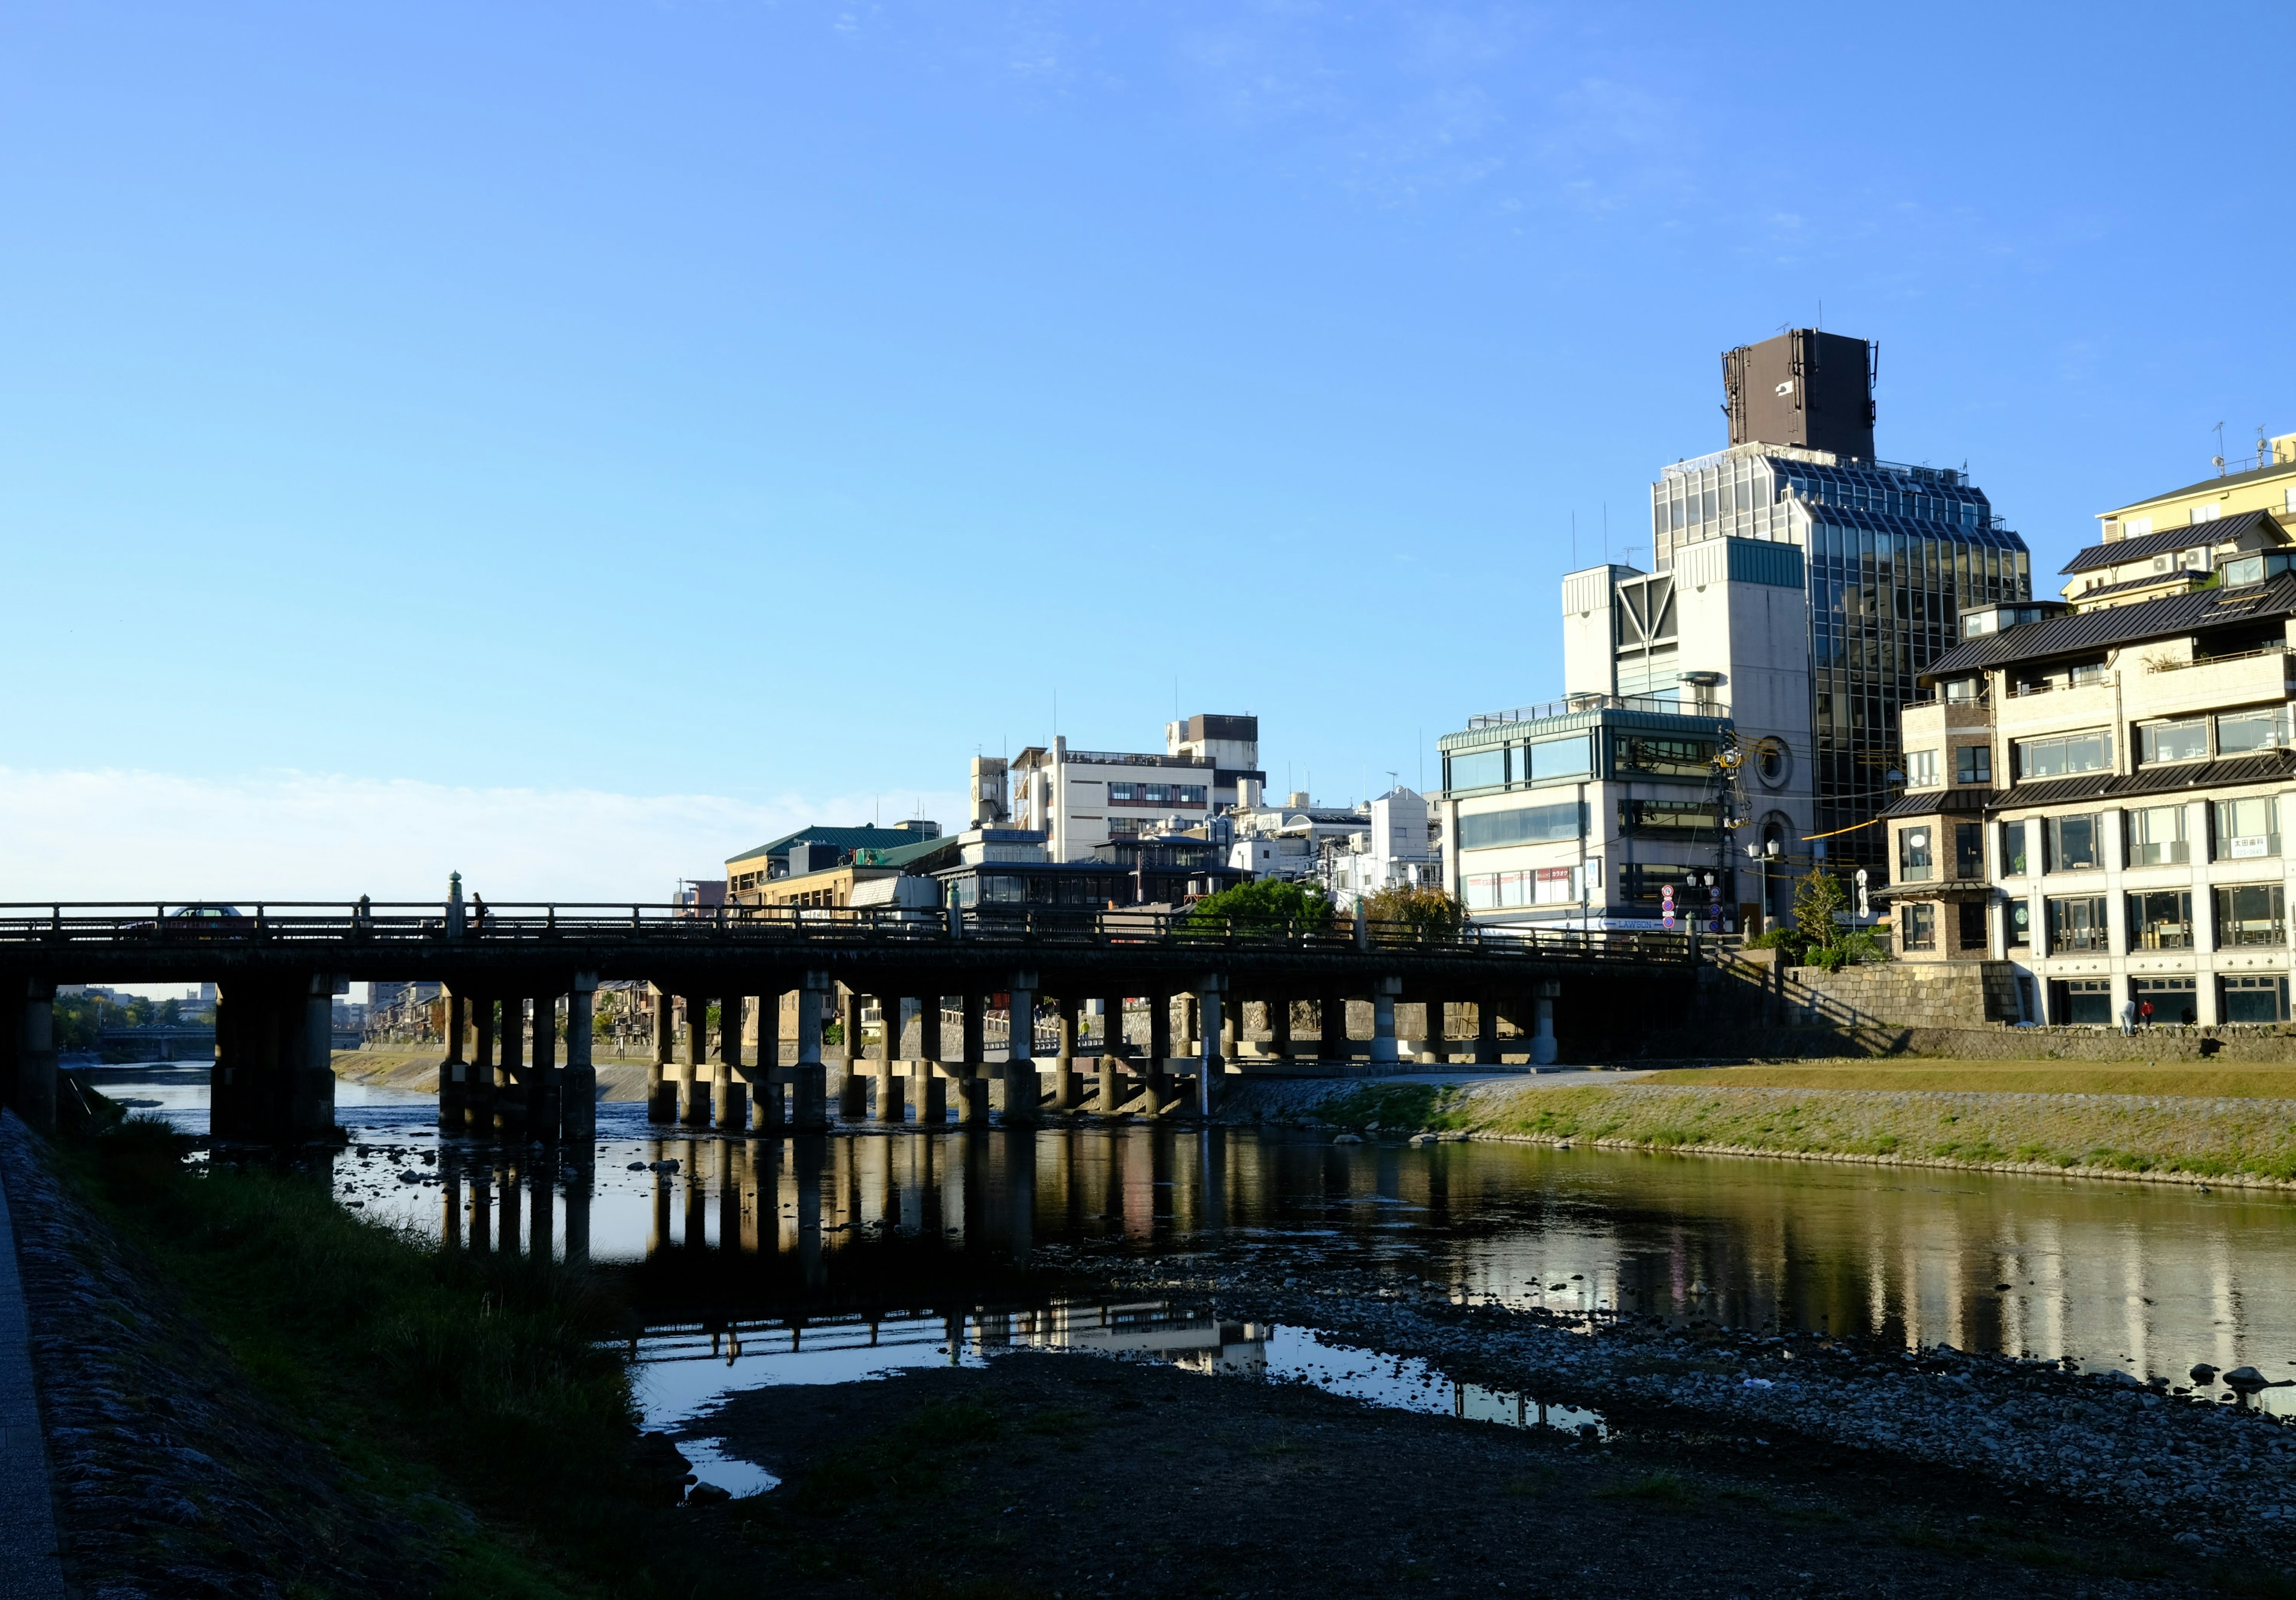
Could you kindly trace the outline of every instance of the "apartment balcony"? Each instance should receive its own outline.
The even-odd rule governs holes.
[[[2296,673],[2296,656],[2284,647],[2194,661],[2163,661],[2158,665],[2124,661],[2121,671],[2123,716],[2132,720],[2175,716],[2284,700],[2289,696],[2292,673]]]
[[[1987,699],[1952,701],[1935,699],[1906,704],[1901,711],[1901,742],[1907,750],[1941,739],[1947,733],[1982,733],[1989,731],[1994,721],[1992,702]]]
[[[2112,673],[2099,678],[2072,685],[2038,685],[2008,694],[1994,706],[1994,723],[2005,735],[2016,738],[2113,724],[2117,709],[2118,687]]]

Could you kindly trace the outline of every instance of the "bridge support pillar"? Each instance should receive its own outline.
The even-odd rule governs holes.
[[[1121,1104],[1117,1057],[1111,1054],[1103,1054],[1096,1063],[1094,1110],[1100,1115],[1111,1116],[1116,1114]]]
[[[945,997],[936,994],[919,997],[919,1030],[915,1115],[920,1123],[937,1125],[946,1123],[947,1114],[947,1081],[943,1063],[945,1054]]]
[[[755,1069],[750,1071],[752,1131],[769,1136],[778,1136],[783,1129],[783,1080],[779,1075],[781,1065],[781,994],[768,984],[756,997],[758,1042]]]
[[[798,992],[796,1050],[796,1064],[791,1081],[791,1128],[798,1132],[820,1132],[829,1128],[825,1069],[822,1058],[822,1014],[833,984],[826,973],[808,972]],[[800,1186],[800,1203],[805,1195]]]
[[[986,1075],[985,996],[971,990],[963,996],[961,1060],[958,1080],[963,1123],[986,1127],[989,1115],[989,1082]]]
[[[1233,1039],[1233,1021],[1225,1004],[1226,982],[1223,974],[1208,974],[1199,981],[1196,993],[1202,1022],[1202,1046],[1197,1077],[1197,1111],[1206,1117],[1215,1109],[1226,1060],[1221,1046]]]
[[[1171,1102],[1168,1067],[1173,1054],[1172,1026],[1173,995],[1160,989],[1148,996],[1150,1010],[1148,1054],[1143,1077],[1147,1095],[1144,1110],[1151,1116],[1159,1114]]]
[[[1268,1051],[1278,1063],[1289,1062],[1292,1050],[1292,1002],[1288,994],[1269,999],[1267,1004],[1270,1037]]]
[[[651,984],[652,1003],[652,1060],[649,1071],[647,1102],[649,1120],[667,1123],[676,1120],[676,1093],[668,1077],[673,1051],[673,1000],[666,989]]]
[[[901,1057],[905,1001],[899,995],[880,997],[881,1036],[873,1064],[876,1085],[875,1120],[882,1123],[898,1123],[906,1120],[906,1082],[895,1071],[897,1061]]]
[[[1478,996],[1476,1000],[1477,1020],[1474,1058],[1478,1065],[1496,1065],[1501,1058],[1498,1031],[1499,1006],[1496,997],[1488,992]]]
[[[1035,972],[1016,972],[1008,983],[1008,1048],[1004,1072],[1005,1095],[1004,1116],[1007,1123],[1027,1123],[1040,1119],[1043,1089],[1033,1054],[1037,981]]]
[[[1052,1109],[1065,1112],[1076,1110],[1078,1100],[1078,1076],[1075,1059],[1080,1004],[1077,998],[1064,997],[1058,1001],[1058,1040],[1052,1096]]]
[[[216,1062],[212,1103],[223,1114],[210,1124],[218,1138],[268,1143],[302,1143],[334,1136],[334,1079],[332,1068],[333,978],[314,974],[300,981],[233,984],[227,1000],[231,1020],[227,1030],[219,1030],[219,1044],[226,1046]]]
[[[524,1135],[530,1081],[523,1060],[526,1027],[525,997],[506,996],[502,999],[499,1043],[502,1086],[496,1101],[495,1129],[509,1136]]]
[[[492,1133],[496,1096],[496,1009],[494,999],[481,997],[473,1001],[472,1010],[474,1018],[472,1055],[467,1073],[467,1099],[463,1127],[470,1133]]]
[[[1326,990],[1318,1002],[1318,1051],[1321,1061],[1332,1063],[1342,1062],[1349,1058],[1350,1047],[1348,1028],[1348,1005],[1344,991]]]
[[[460,1130],[467,1115],[469,1068],[464,1057],[464,1033],[467,1000],[463,994],[450,992],[447,997],[447,1050],[439,1070],[438,1125],[441,1129]]]
[[[530,1091],[528,1096],[528,1131],[529,1138],[555,1143],[562,1129],[565,1080],[558,1057],[556,995],[538,994],[533,997],[533,1058]]]
[[[843,1120],[857,1121],[865,1119],[867,1086],[858,1069],[862,1060],[863,996],[848,987],[843,997],[840,1028],[844,1057],[844,1074],[840,1086],[839,1115]]]
[[[594,995],[598,981],[595,972],[578,972],[573,975],[569,993],[567,1022],[567,1062],[562,1095],[562,1136],[569,1142],[587,1145],[595,1139],[597,1083],[593,1057],[594,1032]],[[575,1258],[575,1193],[569,1189],[568,1259]],[[587,1250],[587,1191],[583,1194],[583,1253]],[[579,1158],[586,1163],[589,1158],[586,1152]]]
[[[685,1127],[704,1128],[710,1126],[710,1101],[705,1069],[708,1048],[708,999],[690,993],[682,998],[686,1031],[685,1047],[679,1063],[677,1084],[679,1095],[679,1120]]]
[[[1535,996],[1536,1017],[1536,1032],[1530,1043],[1530,1060],[1533,1065],[1552,1065],[1558,1060],[1558,1046],[1554,1033],[1554,1005],[1560,994],[1561,985],[1559,980],[1542,980],[1537,983]]]
[[[27,981],[4,1009],[0,1009],[0,1022],[11,1030],[4,1054],[0,1058],[10,1070],[5,1087],[7,1102],[29,1126],[44,1134],[53,1134],[56,1125],[57,1059],[53,1031],[54,984],[38,980]]]
[[[1395,1007],[1403,985],[1399,978],[1385,977],[1374,980],[1373,984],[1374,1036],[1371,1044],[1371,1060],[1377,1064],[1394,1064],[1398,1059],[1396,1032]]]
[[[743,997],[731,994],[720,997],[719,1061],[714,1078],[716,1125],[722,1130],[742,1131],[750,1127],[749,1075],[743,1066]]]

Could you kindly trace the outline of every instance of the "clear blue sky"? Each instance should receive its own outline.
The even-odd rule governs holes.
[[[1718,352],[1802,322],[1881,340],[1881,453],[1963,462],[2052,571],[2109,504],[2204,475],[2221,420],[2229,454],[2296,426],[2284,29],[2256,8],[1481,7],[88,4],[22,0],[0,17],[0,314],[6,774],[125,768],[214,788],[288,769],[335,781],[712,797],[819,813],[950,808],[969,755],[1064,734],[1082,744],[1152,749],[1174,705],[1259,713],[1269,770],[1340,800],[1381,787],[1470,713],[1557,690],[1556,578],[1577,560],[1642,541],[1645,487],[1659,464],[1721,445]],[[645,884],[758,841],[644,862]],[[96,823],[72,849],[118,850]]]

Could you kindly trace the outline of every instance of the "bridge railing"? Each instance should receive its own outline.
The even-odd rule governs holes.
[[[314,956],[348,945],[438,954],[453,948],[501,948],[582,942],[643,943],[668,947],[876,947],[974,943],[1040,951],[1136,947],[1244,952],[1449,954],[1644,964],[1688,963],[1693,948],[1688,934],[1469,923],[1454,932],[1377,921],[1216,918],[1188,911],[1080,907],[816,907],[575,903],[468,904],[457,920],[438,903],[261,902],[245,909],[217,904],[0,903],[0,949],[310,948]]]

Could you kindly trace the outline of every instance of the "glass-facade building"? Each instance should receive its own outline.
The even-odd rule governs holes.
[[[2021,537],[1993,516],[1988,497],[1960,471],[1838,456],[1827,452],[1756,443],[1670,465],[1652,487],[1652,549],[1656,570],[1669,572],[1684,546],[1723,536],[1795,544],[1803,551],[1809,631],[1816,835],[1832,835],[1830,857],[1867,867],[1875,884],[1888,881],[1884,829],[1877,818],[1891,797],[1890,771],[1898,767],[1898,710],[1918,694],[1916,675],[1956,644],[1961,611],[2030,597],[2030,554]]]

